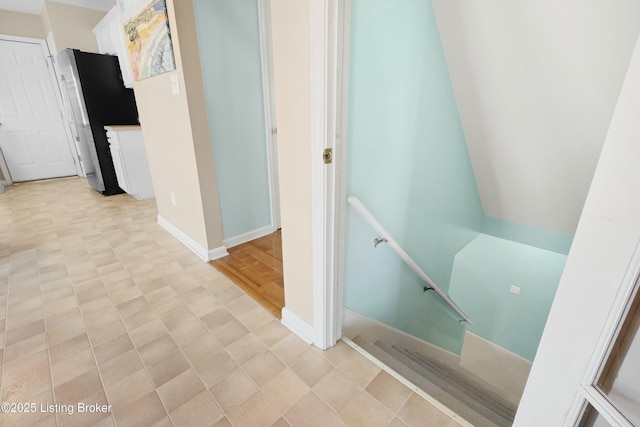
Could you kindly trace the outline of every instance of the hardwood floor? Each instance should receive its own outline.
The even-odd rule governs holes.
[[[266,308],[279,319],[281,318],[281,311],[284,306],[284,292],[282,266],[282,246],[281,229],[274,233],[229,249],[229,255],[225,257],[210,262],[210,264],[225,275],[249,295]]]

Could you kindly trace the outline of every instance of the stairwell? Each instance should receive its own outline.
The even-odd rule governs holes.
[[[400,346],[387,344],[380,340],[372,342],[358,334],[352,338],[353,342],[441,403],[476,427],[507,427],[512,425],[517,407],[514,403],[502,398],[499,390],[493,386],[462,367],[449,357],[446,361],[435,352],[429,354],[407,349]]]

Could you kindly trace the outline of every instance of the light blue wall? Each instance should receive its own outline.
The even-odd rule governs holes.
[[[218,185],[224,236],[227,239],[271,224],[268,176],[268,167],[261,70],[259,24],[257,0],[193,0],[196,17],[196,25]]]
[[[544,249],[567,255],[573,240],[573,236],[569,234],[550,230],[524,224],[517,223],[486,216],[484,220],[482,231],[483,233]]]
[[[381,0],[353,0],[352,5],[349,93],[347,194],[358,197],[417,263],[446,291],[448,287],[454,255],[477,235],[483,223],[483,213],[431,4],[428,0],[407,0],[400,2]],[[431,294],[422,294],[422,286],[412,273],[404,270],[394,254],[381,255],[387,248],[372,249],[372,233],[360,218],[349,213],[346,239],[345,306],[371,317],[383,317],[392,325],[455,351],[459,346],[462,329],[454,316],[437,316],[441,305]]]
[[[481,234],[456,255],[450,286],[450,295],[472,320],[474,325],[468,327],[469,331],[512,352],[532,361],[538,346],[567,256],[554,252],[492,236]],[[512,285],[521,288],[519,296],[509,292]]]

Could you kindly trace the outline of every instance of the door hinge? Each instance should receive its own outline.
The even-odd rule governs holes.
[[[277,127],[273,127],[271,131],[273,135],[277,135]]]
[[[331,164],[333,159],[332,158],[332,148],[325,148],[323,152],[323,158],[324,164]]]

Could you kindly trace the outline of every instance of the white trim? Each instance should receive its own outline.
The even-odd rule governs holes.
[[[309,344],[314,344],[314,327],[310,325],[303,320],[291,311],[284,307],[281,312],[282,316],[281,323],[304,341]]]
[[[334,239],[335,209],[335,164],[325,165],[322,160],[323,149],[335,147],[336,105],[337,45],[337,0],[312,0],[310,5],[311,61],[312,163],[312,233],[313,267],[314,345],[322,349],[326,349],[334,345],[339,338],[335,325],[339,315],[334,277],[335,250]]]
[[[268,172],[270,200],[270,208],[271,222],[274,230],[281,228],[280,203],[279,178],[278,171],[278,158],[277,129],[273,73],[273,53],[271,36],[272,32],[271,27],[270,0],[257,0],[258,5],[260,38],[261,48],[260,50],[261,62],[264,113],[267,150]]]
[[[603,327],[601,335],[585,373],[580,392],[576,395],[567,415],[568,425],[578,425],[583,414],[585,405],[585,399],[595,408],[610,422],[618,422],[618,419],[624,419],[609,401],[601,395],[594,385],[598,380],[612,351],[627,314],[630,309],[634,299],[640,290],[640,240],[637,240],[633,254],[620,286],[606,322]]]
[[[376,339],[385,340],[386,344],[397,345],[419,352],[424,352],[437,359],[446,363],[453,363],[458,364],[460,360],[460,355],[435,345],[423,339],[410,334],[367,316],[343,306],[345,324],[348,329],[352,329],[348,326],[353,323],[355,318],[357,323],[354,328],[359,329],[354,337],[358,334],[369,341],[373,341],[373,334],[370,334],[363,330],[362,325],[367,329],[374,330]],[[439,353],[439,355],[435,357],[434,352]],[[341,337],[344,339],[345,335]]]
[[[434,398],[397,372],[370,354],[348,338],[342,337],[342,340],[372,362],[417,394],[426,400],[446,415],[453,419],[463,427],[474,427],[474,425],[469,422]]]
[[[223,240],[224,245],[227,249],[256,239],[272,233],[278,229],[272,225],[268,225],[227,239]]]
[[[208,250],[202,246],[185,233],[172,224],[160,215],[157,216],[157,224],[160,226],[190,250],[197,256],[204,261],[214,260],[222,257],[228,255],[225,245],[220,247]]]

